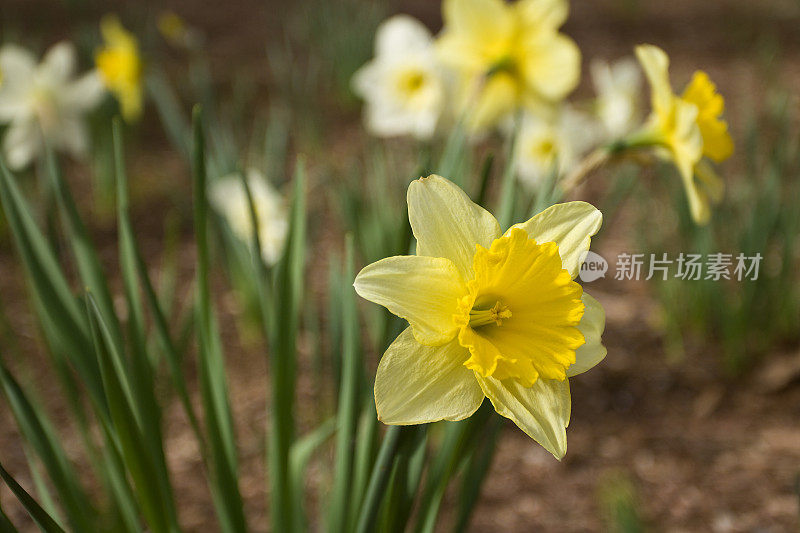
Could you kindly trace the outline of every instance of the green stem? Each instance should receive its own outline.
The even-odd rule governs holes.
[[[403,426],[391,426],[386,433],[373,469],[366,495],[361,511],[356,529],[357,533],[367,533],[374,530],[374,526],[391,472],[395,455],[397,451],[401,433],[409,429]]]

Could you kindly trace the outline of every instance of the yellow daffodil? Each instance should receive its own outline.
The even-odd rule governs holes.
[[[460,103],[462,109],[469,109],[468,124],[476,131],[493,125],[518,108],[523,107],[536,109],[561,100],[577,86],[580,72],[580,52],[574,41],[557,31],[568,16],[568,0],[520,0],[509,4],[502,0],[445,0],[443,6],[444,27],[438,41],[438,47],[442,61],[456,72],[460,82]]]
[[[559,459],[566,453],[566,429],[571,411],[568,378],[588,370],[604,358],[606,351],[600,342],[606,316],[600,304],[575,282],[582,256],[603,219],[596,208],[584,202],[559,203],[502,234],[497,220],[450,181],[435,175],[412,182],[408,191],[408,215],[417,243],[417,255],[389,257],[364,267],[353,284],[361,297],[382,305],[411,324],[384,353],[377,371],[374,391],[378,416],[384,423],[396,425],[419,424],[442,420],[460,420],[471,416],[487,396],[499,414],[511,420]]]
[[[142,64],[136,38],[122,26],[116,16],[105,16],[101,22],[101,32],[105,45],[95,54],[95,61],[98,68],[108,89],[115,95],[121,107],[122,114],[126,121],[134,121],[138,119],[142,110]]]
[[[707,222],[710,216],[710,203],[720,201],[724,184],[703,157],[719,163],[732,155],[733,145],[726,121],[721,118],[724,108],[724,98],[716,91],[716,87],[705,72],[697,71],[681,96],[674,94],[670,84],[668,71],[669,59],[664,51],[652,45],[641,45],[636,48],[636,53],[652,89],[652,113],[644,130],[637,135],[663,148],[662,155],[674,161],[682,177],[692,215],[696,222],[702,224]]]

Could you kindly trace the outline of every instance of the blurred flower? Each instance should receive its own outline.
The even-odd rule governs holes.
[[[252,168],[247,170],[246,177],[256,214],[259,238],[263,260],[269,265],[275,264],[281,256],[288,230],[288,213],[282,197],[268,182],[258,170]],[[232,174],[215,180],[210,186],[209,199],[212,206],[226,221],[235,235],[249,245],[253,237],[253,227],[250,208],[246,191],[239,174]]]
[[[510,4],[502,0],[445,0],[443,6],[444,27],[437,44],[443,62],[457,71],[460,87],[459,103],[462,109],[469,109],[468,124],[474,131],[494,125],[521,106],[533,109],[545,107],[564,98],[578,84],[580,72],[580,52],[574,41],[557,31],[568,16],[568,2],[564,0],[521,0]]]
[[[95,70],[75,79],[76,57],[73,45],[67,42],[61,42],[49,49],[41,63],[37,65],[35,56],[27,50],[16,45],[8,44],[0,47],[0,70],[5,75],[0,90],[0,122],[9,124],[3,140],[3,152],[10,167],[16,169],[24,168],[44,149],[46,141],[55,149],[66,151],[74,156],[81,156],[86,152],[88,145],[88,134],[82,117],[99,103],[104,93],[104,86]]]
[[[413,181],[408,190],[409,219],[417,242],[417,255],[385,258],[364,268],[353,283],[359,296],[382,305],[411,324],[387,349],[379,364],[375,382],[375,397],[378,417],[387,424],[404,425],[468,418],[488,396],[498,413],[510,419],[559,459],[566,453],[566,430],[570,413],[570,392],[567,378],[586,371],[604,358],[606,351],[600,342],[605,320],[603,308],[573,280],[592,236],[600,228],[602,215],[588,203],[574,202],[556,205],[501,234],[498,221],[451,182],[437,175]]]
[[[108,89],[114,94],[120,104],[123,117],[126,121],[135,121],[140,117],[142,109],[142,64],[136,38],[121,25],[118,18],[112,15],[106,15],[101,22],[101,32],[105,45],[99,49],[95,56],[95,61],[98,68]]]
[[[382,23],[376,32],[375,58],[362,67],[353,77],[353,87],[355,92],[366,101],[365,120],[367,129],[377,136],[393,136],[410,134],[420,139],[428,139],[433,135],[444,103],[444,85],[439,64],[436,59],[432,37],[428,29],[418,21],[406,15],[397,15]]]
[[[641,113],[639,97],[642,81],[641,71],[634,58],[626,57],[611,64],[601,60],[594,60],[591,65],[592,80],[597,94],[596,107],[597,116],[603,124],[609,137],[617,139],[627,134],[640,123]]]
[[[200,37],[195,29],[188,26],[183,18],[171,11],[165,11],[160,14],[157,23],[158,30],[167,41],[174,46],[186,48],[195,48],[199,43]]]
[[[664,51],[653,45],[641,45],[636,48],[636,53],[652,89],[652,113],[643,130],[632,136],[643,145],[650,143],[663,148],[659,151],[660,155],[673,161],[681,174],[686,191],[692,216],[697,223],[702,224],[707,222],[710,216],[710,202],[718,202],[722,196],[724,184],[703,157],[719,163],[732,155],[733,143],[728,131],[727,122],[721,118],[724,108],[724,98],[716,92],[716,87],[705,72],[697,71],[680,97],[672,92],[668,73],[669,59]]]
[[[515,162],[517,175],[521,181],[533,187],[537,186],[555,172],[562,177],[569,173],[579,162],[579,158],[592,147],[599,137],[599,126],[589,116],[565,105],[554,117],[549,120],[541,116],[528,113],[523,116],[515,146]]]

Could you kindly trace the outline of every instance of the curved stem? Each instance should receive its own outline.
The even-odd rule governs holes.
[[[593,172],[597,170],[609,161],[611,157],[611,151],[606,147],[601,147],[592,152],[582,160],[580,164],[569,174],[565,178],[562,183],[562,188],[565,193],[576,187],[580,184]]]

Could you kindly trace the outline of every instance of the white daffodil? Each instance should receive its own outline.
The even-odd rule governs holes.
[[[604,126],[609,137],[615,140],[629,133],[640,124],[642,116],[640,97],[642,82],[642,73],[635,59],[630,57],[626,57],[611,64],[602,60],[594,60],[591,65],[591,75],[597,96],[595,112]]]
[[[75,79],[76,57],[74,47],[69,42],[62,42],[53,46],[45,55],[41,63],[37,65],[35,56],[24,48],[11,44],[0,47],[0,69],[3,73],[3,82],[0,86],[0,123],[8,123],[9,127],[3,140],[3,151],[8,165],[15,170],[27,166],[43,149],[48,142],[54,149],[63,150],[74,156],[83,156],[88,146],[88,134],[82,117],[100,102],[104,92],[103,84],[97,72],[93,71]]]
[[[441,68],[437,61],[431,33],[422,23],[407,15],[397,15],[383,22],[377,30],[375,46],[375,57],[355,73],[352,81],[354,92],[366,101],[364,116],[367,129],[376,136],[386,137],[410,134],[419,139],[428,139],[433,135],[444,104],[444,82]]]
[[[523,115],[515,147],[515,165],[518,178],[525,184],[536,187],[555,171],[561,178],[571,171],[578,163],[581,157],[594,145],[598,138],[598,124],[585,114],[565,105],[557,114],[550,118],[532,114]]]
[[[256,213],[258,233],[263,259],[267,264],[275,264],[281,256],[288,230],[288,213],[282,196],[275,190],[258,170],[250,168],[246,174],[247,180]],[[246,191],[240,177],[236,173],[215,180],[210,186],[209,199],[211,204],[225,220],[235,235],[249,245],[254,234],[251,215]]]

